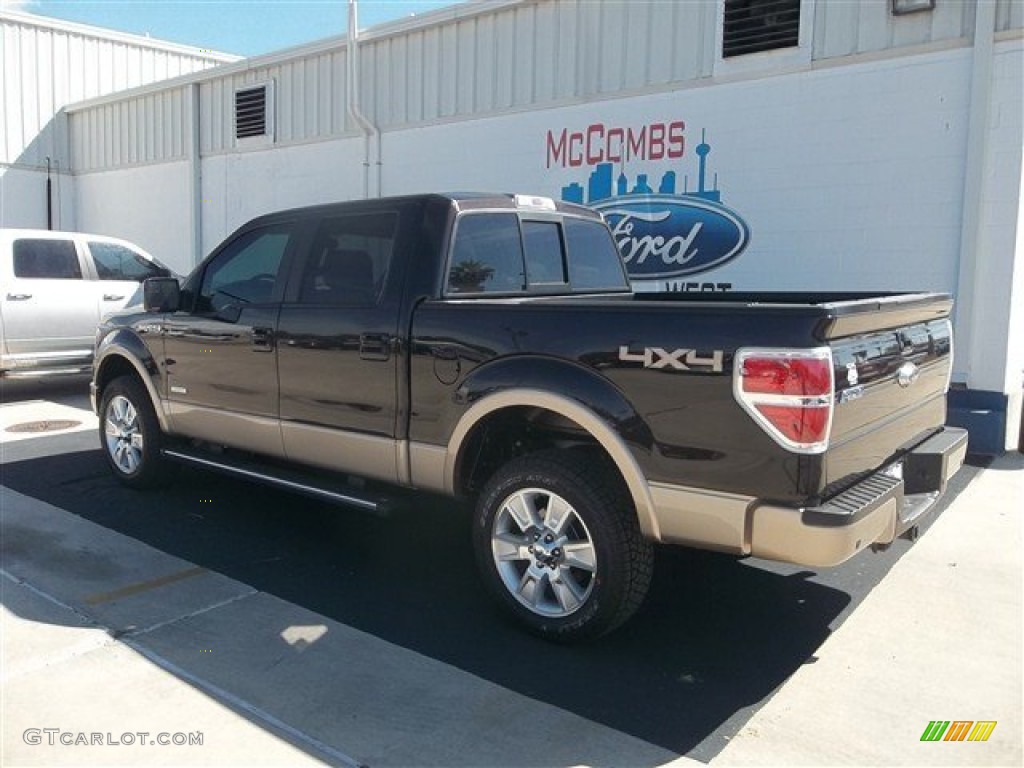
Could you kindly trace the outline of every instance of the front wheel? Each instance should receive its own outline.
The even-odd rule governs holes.
[[[603,461],[589,461],[577,452],[550,450],[516,459],[497,472],[486,485],[478,501],[474,529],[474,546],[478,564],[488,588],[513,615],[532,632],[546,638],[566,642],[590,639],[606,634],[624,623],[642,603],[651,580],[653,556],[651,545],[643,539],[631,500]]]
[[[156,487],[169,479],[169,466],[160,452],[163,435],[149,396],[143,385],[135,377],[123,376],[114,380],[104,389],[100,409],[100,439],[108,464],[116,477],[124,484],[137,488]]]

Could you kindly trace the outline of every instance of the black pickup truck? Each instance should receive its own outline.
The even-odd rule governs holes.
[[[421,195],[305,208],[259,217],[232,234],[183,283],[163,277],[147,281],[145,310],[111,317],[98,330],[92,389],[102,446],[114,475],[137,488],[165,482],[174,463],[190,464],[373,510],[382,504],[382,487],[399,486],[447,494],[475,502],[473,541],[483,579],[499,601],[532,631],[557,640],[597,637],[623,623],[641,604],[652,576],[652,543],[676,544],[822,567],[911,533],[964,461],[966,433],[944,426],[952,353],[948,295],[760,294],[645,295],[632,293],[610,233],[601,216],[583,207],[522,195]]]

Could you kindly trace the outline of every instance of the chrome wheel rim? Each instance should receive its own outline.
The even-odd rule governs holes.
[[[592,593],[596,580],[597,553],[587,527],[572,505],[556,493],[538,488],[528,488],[517,491],[506,498],[499,507],[492,529],[491,541],[494,563],[504,586],[517,601],[533,613],[552,618],[567,617],[581,608]]]
[[[144,444],[139,415],[134,405],[126,397],[119,395],[111,399],[106,409],[105,420],[106,450],[115,465],[123,474],[133,474],[141,465]]]

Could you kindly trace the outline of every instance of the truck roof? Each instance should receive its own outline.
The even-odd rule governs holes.
[[[330,216],[364,208],[373,208],[398,202],[407,202],[435,200],[444,202],[459,211],[472,210],[486,210],[535,211],[566,214],[599,220],[600,214],[587,207],[539,195],[504,193],[460,192],[428,193],[344,201],[296,208],[266,214],[250,221],[246,227],[284,217],[303,215]]]

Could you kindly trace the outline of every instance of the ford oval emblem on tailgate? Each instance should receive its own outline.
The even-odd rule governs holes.
[[[631,279],[654,279],[688,275],[706,271],[729,262],[743,251],[749,241],[749,231],[745,222],[733,211],[717,202],[672,195],[631,195],[607,200],[593,205],[607,218]]]
[[[911,362],[907,362],[900,367],[897,373],[897,380],[900,386],[904,388],[908,387],[918,379],[920,375],[920,370],[918,366]]]

